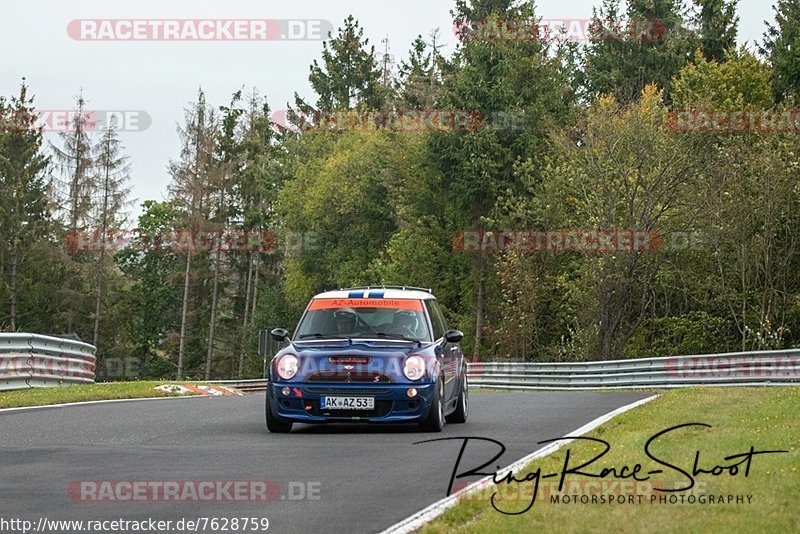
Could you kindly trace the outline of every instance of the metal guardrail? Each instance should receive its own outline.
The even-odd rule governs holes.
[[[757,386],[800,385],[800,350],[753,352],[594,362],[570,363],[509,363],[505,362],[475,363],[469,365],[469,379],[471,388],[515,390],[608,390],[654,388],[675,388],[697,386]]]
[[[96,347],[88,344],[73,340],[27,333],[0,333],[0,391],[38,387],[49,387],[67,384],[81,384],[94,383],[96,366]]]
[[[615,390],[656,388],[661,389],[700,386],[759,386],[800,385],[800,349],[781,351],[753,352],[593,362],[567,363],[526,363],[504,362],[471,363],[467,366],[470,388],[512,390]],[[267,379],[213,382],[247,391],[266,390]]]

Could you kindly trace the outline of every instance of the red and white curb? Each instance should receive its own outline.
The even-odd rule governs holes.
[[[182,384],[180,385],[164,385],[154,388],[157,390],[176,395],[190,395],[213,396],[244,396],[242,392],[232,387],[206,384],[193,385],[189,384]]]
[[[488,476],[471,484],[459,491],[439,501],[385,530],[380,534],[402,534],[411,533],[437,518],[450,508],[454,507],[461,499],[475,492],[486,489],[492,484],[492,476]],[[497,472],[499,478],[504,478],[509,472],[516,475],[533,460],[549,455],[575,440],[566,440],[552,443],[540,449]],[[568,434],[571,437],[578,437],[591,431],[614,418],[618,415],[643,405],[657,398],[659,394],[619,408],[596,419]]]

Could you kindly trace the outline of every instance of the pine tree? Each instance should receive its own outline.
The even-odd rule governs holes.
[[[768,23],[763,42],[759,48],[760,53],[767,57],[773,68],[773,84],[776,101],[781,102],[788,99],[800,100],[800,0],[778,0],[774,8],[776,22],[774,26]]]
[[[96,117],[86,109],[86,102],[81,93],[76,99],[76,108],[68,122],[58,126],[63,130],[59,134],[62,146],[52,145],[57,176],[54,180],[54,193],[69,236],[75,239],[80,234],[90,229],[90,217],[94,192],[93,169],[93,143],[90,133],[95,130],[97,123]],[[85,284],[85,266],[80,258],[81,250],[70,255],[70,260],[67,290],[69,301],[67,313],[67,332],[71,334],[78,330],[78,315],[84,304]]]
[[[12,98],[10,104],[0,97],[0,269],[3,285],[7,284],[9,305],[8,329],[13,332],[20,328],[19,297],[19,278],[27,260],[26,255],[33,245],[45,232],[50,215],[45,175],[50,159],[42,153],[43,135],[41,127],[37,126],[37,116],[33,103],[33,97],[28,97],[28,87],[23,79],[18,96]]]
[[[441,109],[466,110],[484,119],[484,124],[469,131],[437,132],[430,135],[429,152],[435,168],[441,175],[441,181],[430,186],[441,202],[430,215],[439,219],[438,224],[450,232],[472,229],[486,229],[496,217],[498,201],[519,191],[521,186],[514,176],[514,166],[527,159],[538,160],[544,156],[548,127],[567,114],[563,88],[569,84],[561,67],[561,61],[550,41],[533,36],[529,38],[497,39],[477,34],[468,39],[464,36],[451,62],[453,75],[446,78],[440,101]],[[489,259],[478,253],[474,258],[454,257],[452,262],[453,292],[461,295],[461,301],[449,304],[466,311],[461,321],[474,324],[474,354],[480,354],[485,326],[487,285],[492,283],[493,273]],[[539,27],[533,3],[498,0],[461,0],[452,13],[456,27],[493,27],[500,27],[510,22]]]
[[[93,204],[93,217],[101,242],[97,268],[93,338],[93,344],[97,346],[99,338],[101,318],[101,309],[106,290],[110,268],[106,246],[114,232],[122,228],[126,219],[125,209],[129,204],[128,198],[130,191],[130,164],[127,157],[122,153],[123,147],[118,137],[116,124],[110,124],[103,130],[101,139],[93,149],[92,157],[96,164],[94,168],[94,179],[96,195]]]
[[[511,15],[513,16],[531,14],[535,8],[534,3],[530,1],[508,0],[456,0],[455,10],[451,12],[454,16],[457,27],[469,21],[483,21],[487,19],[492,15],[504,17]]]
[[[595,97],[604,94],[612,94],[622,103],[632,102],[640,97],[643,89],[650,84],[654,84],[665,91],[668,99],[671,81],[689,60],[694,48],[694,36],[686,29],[680,0],[630,0],[624,13],[620,8],[620,0],[605,0],[600,9],[594,12],[589,46],[586,55],[586,74],[590,94]]]
[[[229,188],[232,182],[237,179],[240,166],[239,156],[241,151],[241,145],[239,135],[239,120],[244,111],[240,106],[241,96],[241,90],[233,94],[230,106],[220,108],[221,113],[220,128],[217,142],[215,146],[212,179],[212,187],[216,197],[216,204],[211,215],[210,221],[217,231],[225,231],[232,218],[232,209],[229,203]],[[205,379],[210,381],[212,374],[212,368],[214,360],[215,337],[220,299],[220,286],[223,255],[221,242],[214,249],[212,289],[212,295],[207,344],[207,353],[205,371]]]
[[[363,35],[363,29],[351,14],[344,22],[344,26],[339,28],[337,36],[323,43],[322,64],[315,60],[310,68],[309,82],[318,96],[316,108],[325,111],[353,109],[359,107],[365,107],[369,109],[379,109],[384,103],[385,91],[381,83],[382,73],[375,56],[375,49]]]
[[[57,126],[62,130],[59,134],[62,146],[52,146],[60,179],[56,182],[58,193],[65,202],[62,210],[68,231],[73,234],[89,228],[93,194],[93,182],[92,177],[94,162],[92,157],[93,147],[91,132],[95,130],[97,125],[96,117],[86,109],[86,102],[82,94],[76,98],[76,107],[67,123]]]
[[[202,88],[198,94],[198,100],[185,114],[185,125],[179,131],[182,143],[181,155],[177,161],[171,161],[169,169],[174,181],[170,186],[170,193],[174,206],[183,213],[183,221],[186,225],[186,230],[194,232],[205,229],[208,218],[209,200],[207,196],[215,141],[216,117],[213,111],[207,105]],[[191,248],[186,253],[184,272],[180,336],[177,367],[177,379],[183,379],[185,367],[185,357],[189,324],[190,291],[192,278],[192,263],[194,252]]]
[[[238,210],[235,217],[240,223],[242,228],[251,232],[264,232],[270,225],[272,218],[272,206],[278,189],[283,181],[284,170],[277,160],[275,153],[281,149],[275,147],[269,107],[261,96],[254,92],[249,98],[246,113],[243,118],[240,163],[237,179],[232,188],[232,193],[235,197],[233,204]],[[250,328],[257,311],[259,285],[265,256],[256,250],[240,255],[238,268],[240,285],[238,309],[235,315],[243,318],[240,325],[238,366],[234,371],[239,378],[244,376],[247,339],[250,333]]]
[[[434,31],[431,35],[432,41],[430,45],[419,35],[413,43],[408,58],[400,63],[396,88],[401,100],[403,107],[411,109],[433,109],[437,106],[442,85],[440,56],[439,55],[438,33]]]
[[[737,29],[739,18],[736,13],[737,4],[739,0],[693,0],[697,8],[694,18],[698,29],[702,52],[707,61],[725,62],[726,53],[736,46]]]

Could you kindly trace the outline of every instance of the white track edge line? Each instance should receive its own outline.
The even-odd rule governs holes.
[[[203,398],[211,398],[214,396],[208,395],[187,395],[185,396],[148,397],[125,399],[114,399],[91,401],[85,401],[70,403],[55,404],[34,406],[6,408],[0,410],[0,416],[4,413],[18,411],[51,408],[59,408],[77,406],[99,404],[128,402],[162,400],[184,399]]]
[[[488,486],[491,482],[493,476],[488,476],[469,485],[456,493],[437,502],[382,531],[381,534],[408,534],[420,528],[440,516],[448,509],[456,505],[463,497]],[[643,405],[659,397],[659,395],[652,396],[614,410],[590,422],[567,435],[571,437],[578,437],[593,430],[609,421],[618,415]],[[552,443],[515,462],[507,467],[498,471],[498,474],[511,472],[516,474],[529,463],[533,460],[550,454],[575,440],[565,440]]]

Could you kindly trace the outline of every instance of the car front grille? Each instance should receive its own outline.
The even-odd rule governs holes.
[[[382,384],[393,383],[392,379],[386,374],[379,372],[365,372],[339,370],[328,372],[320,372],[309,375],[306,379],[307,382],[343,383],[357,383]]]

